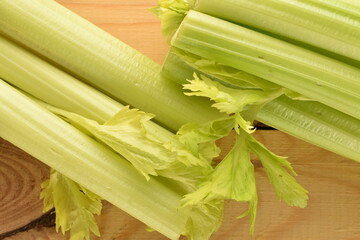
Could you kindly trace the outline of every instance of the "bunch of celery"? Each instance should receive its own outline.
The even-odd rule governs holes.
[[[244,158],[251,151],[260,159],[280,199],[284,199],[288,204],[301,207],[306,205],[305,191],[289,178],[284,185],[281,180],[285,174],[269,166],[269,162],[276,165],[291,168],[285,160],[269,152],[250,135],[254,130],[252,122],[257,119],[318,145],[345,155],[348,150],[332,149],[334,142],[340,142],[348,137],[330,130],[326,134],[330,141],[320,143],[318,137],[324,135],[324,125],[328,124],[333,128],[338,128],[341,132],[350,130],[342,124],[352,122],[351,130],[359,139],[360,129],[360,73],[358,57],[360,42],[360,19],[359,8],[352,9],[344,2],[333,3],[301,1],[200,1],[162,0],[153,11],[161,18],[164,35],[168,36],[172,48],[163,66],[163,76],[172,77],[186,89],[185,95],[206,97],[215,102],[212,106],[224,113],[235,116],[237,141],[230,153],[208,178],[201,183],[199,189],[185,198],[187,204],[194,204],[214,198],[223,198],[249,202],[249,212],[254,220],[256,211],[256,190],[242,188],[241,181],[249,185],[253,180],[252,176],[241,174],[241,169],[234,173],[242,179],[225,179],[221,174],[230,174],[241,167],[248,168],[248,173],[252,171]],[[318,123],[305,120],[315,114],[326,121]],[[350,148],[359,149],[359,144],[349,141]],[[359,162],[359,154],[355,153],[351,158]],[[235,23],[246,24],[246,28]],[[236,190],[232,184],[240,185]],[[208,15],[197,11],[208,13],[215,16]],[[178,77],[173,72],[179,72]],[[313,131],[318,134],[308,134]],[[241,141],[241,146],[236,145]]]
[[[192,99],[183,95],[180,87],[164,78],[159,76],[160,66],[136,51],[55,2],[38,0],[30,2],[21,0],[14,1],[2,1],[1,7],[2,15],[0,19],[0,32],[26,45],[47,58],[94,86],[108,93],[113,97],[140,109],[155,114],[155,120],[175,131],[183,124],[189,122],[202,122],[224,116],[209,108],[209,104],[201,99]],[[357,127],[355,120],[326,107],[321,112],[312,110],[312,104],[303,103],[292,101],[291,103],[284,97],[281,102],[277,100],[271,102],[272,109],[276,109],[277,113],[260,109],[258,120],[264,121],[269,125],[342,155],[359,161],[358,132],[351,130]],[[160,2],[162,5],[161,10],[166,12],[161,17],[169,21],[163,21],[163,25],[173,33],[194,1],[169,0]],[[170,60],[165,62],[165,70],[168,66],[175,67],[173,72],[170,67],[171,79],[179,79],[184,83],[184,78],[191,78],[194,71],[194,64],[189,63],[188,59],[175,57],[173,65]],[[225,79],[238,82],[235,78],[249,79],[249,74],[244,75],[241,71],[227,68],[230,72]],[[170,10],[165,9],[163,4],[170,6]],[[322,104],[314,103],[319,108],[323,108]],[[306,116],[299,112],[303,110],[307,112]],[[207,62],[200,57],[199,63]],[[299,114],[303,115],[300,122],[298,118]],[[225,71],[222,65],[220,72]],[[334,143],[333,138],[339,139]],[[280,113],[282,119],[278,121]],[[148,91],[155,88],[157,91]],[[42,19],[47,19],[45,23]]]
[[[2,81],[0,95],[2,115],[0,119],[0,136],[8,140],[33,155],[53,168],[50,179],[43,184],[44,189],[42,195],[45,201],[45,210],[55,206],[57,213],[57,225],[64,230],[71,230],[72,239],[89,238],[89,232],[99,233],[91,214],[98,214],[101,207],[100,198],[106,199],[171,239],[176,239],[182,234],[192,239],[207,239],[220,226],[224,200],[229,198],[249,203],[249,210],[242,215],[250,214],[253,230],[256,213],[257,197],[253,167],[250,161],[250,152],[254,152],[260,159],[278,196],[290,205],[302,207],[306,206],[307,193],[289,173],[295,173],[285,158],[275,155],[251,136],[253,119],[257,119],[318,145],[358,161],[360,160],[360,120],[319,103],[295,101],[289,98],[307,99],[302,95],[257,76],[240,71],[234,66],[213,57],[224,55],[231,59],[232,54],[201,56],[207,49],[186,35],[194,22],[206,30],[208,26],[196,17],[203,14],[193,13],[186,17],[188,22],[181,23],[191,4],[185,1],[162,1],[161,12],[165,11],[164,19],[170,19],[170,24],[165,25],[168,32],[178,32],[172,43],[186,51],[173,48],[163,69],[167,71],[166,78],[160,75],[161,67],[133,49],[52,1],[2,0],[0,4],[0,47],[0,77],[26,93],[21,92]],[[233,127],[238,134],[233,149],[215,169],[212,165],[212,159],[220,153],[214,141],[230,133]],[[193,72],[202,73],[201,79],[195,75],[195,80],[184,87],[192,91],[186,94],[206,96],[217,102],[213,105],[225,113],[217,113],[206,100],[186,97],[175,80],[182,82],[192,76]],[[176,135],[150,121],[155,116],[121,105],[107,96],[80,82],[68,73],[98,88],[118,100],[156,115],[155,120],[172,131],[180,130]],[[350,67],[344,75],[350,79],[356,75],[356,71]],[[359,95],[339,89],[349,99],[356,99]],[[198,55],[189,54],[186,42],[193,47]],[[56,67],[34,55],[35,52],[56,65]],[[357,107],[345,101],[335,106]],[[29,52],[13,42],[19,42],[34,52]],[[223,40],[215,38],[214,47]],[[175,30],[180,23],[185,30]],[[74,197],[64,198],[65,193]],[[223,82],[224,86],[213,80]]]

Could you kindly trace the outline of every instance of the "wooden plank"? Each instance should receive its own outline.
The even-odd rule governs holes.
[[[249,236],[247,218],[238,220],[234,219],[244,210],[244,205],[232,202],[227,203],[223,227],[211,239],[216,240],[254,239],[265,240],[286,240],[290,239],[301,240],[309,239],[326,240],[340,240],[360,239],[360,164],[348,160],[277,131],[257,131],[256,135],[262,142],[276,153],[280,155],[288,156],[299,176],[297,180],[310,191],[309,206],[305,209],[300,209],[288,207],[283,203],[278,201],[267,179],[259,161],[253,159],[256,170],[257,183],[259,194],[259,205],[255,236]],[[16,234],[4,239],[22,240],[69,239],[56,233],[53,227],[42,227],[52,224],[53,219],[47,216],[45,221],[35,221],[42,217],[41,202],[38,197],[40,189],[40,182],[48,175],[48,168],[12,145],[2,140],[0,144],[0,239],[4,238],[2,234],[19,230]],[[158,21],[147,9],[155,4],[157,0],[58,0],[62,4],[161,64],[168,49],[164,38],[160,33],[160,25]],[[159,234],[146,232],[143,224],[110,204],[105,204],[103,214],[97,218],[102,234],[100,239],[129,240],[144,240],[166,239]],[[225,152],[231,145],[232,141],[231,137],[219,142]],[[27,226],[31,230],[23,231]]]

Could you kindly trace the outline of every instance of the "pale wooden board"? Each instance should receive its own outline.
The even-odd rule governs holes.
[[[244,205],[231,202],[227,204],[224,223],[221,229],[211,238],[225,240],[249,239],[272,240],[304,240],[308,239],[325,240],[355,240],[360,239],[360,164],[348,160],[276,131],[257,131],[256,136],[271,149],[278,154],[288,156],[299,176],[297,180],[310,191],[309,206],[305,209],[300,209],[288,207],[283,203],[278,201],[266,177],[263,169],[258,161],[254,159],[260,201],[259,205],[255,236],[251,237],[248,232],[248,219],[235,219],[244,209]],[[59,0],[60,3],[87,19],[158,62],[162,62],[168,49],[165,40],[161,35],[159,22],[147,9],[154,5],[157,0]],[[47,176],[47,167],[6,142],[1,141],[0,148],[0,234],[18,229],[41,216],[41,202],[38,197],[40,189],[39,183]],[[105,204],[103,214],[97,219],[102,232],[101,239],[110,240],[121,240],[166,239],[159,234],[146,232],[143,224],[125,213],[109,204]],[[18,233],[5,239],[22,240],[69,239],[57,233],[53,228],[35,227],[28,231]],[[219,142],[225,152],[231,145],[231,138]]]

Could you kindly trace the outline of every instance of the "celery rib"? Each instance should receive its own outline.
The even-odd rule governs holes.
[[[0,53],[0,77],[19,88],[36,97],[50,104],[68,111],[73,111],[86,117],[102,123],[111,118],[123,106],[105,95],[98,92],[69,75],[44,61],[0,35],[0,47],[2,50]]]
[[[1,113],[0,124],[0,137],[12,143],[61,173],[77,182],[86,188],[112,203],[171,239],[177,239],[182,232],[187,219],[186,215],[178,210],[178,206],[180,202],[181,196],[166,187],[165,183],[152,179],[148,181],[133,168],[126,160],[93,139],[80,132],[65,122],[41,107],[2,81],[0,81],[0,109]]]
[[[172,40],[172,45],[186,51],[192,52],[202,57],[242,70],[280,85],[330,106],[338,110],[360,119],[360,69],[296,46],[251,30],[242,27],[195,11],[190,11],[184,20],[178,31]]]
[[[193,10],[195,10],[247,26],[283,36],[296,41],[300,41],[305,43],[355,60],[360,62],[360,5],[349,1],[323,1],[293,0],[287,1],[271,0],[267,1],[255,0],[237,0],[239,1],[225,0],[220,2],[215,0],[197,0]]]
[[[353,160],[360,162],[360,121],[345,114],[320,103],[316,102],[294,101],[284,96],[277,99],[265,105],[257,114],[256,119],[266,124],[289,134],[303,140]]]

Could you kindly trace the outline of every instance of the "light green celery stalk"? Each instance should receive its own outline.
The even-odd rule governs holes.
[[[12,143],[79,184],[115,205],[171,239],[177,239],[184,229],[188,216],[178,208],[182,196],[168,187],[166,181],[162,181],[152,178],[148,181],[140,174],[123,158],[103,145],[82,133],[28,98],[4,82],[0,80],[0,137]]]
[[[226,0],[222,1],[212,0],[196,0],[192,1],[182,0],[159,0],[158,5],[151,10],[161,19],[162,25],[163,33],[170,38],[176,30],[180,24],[182,19],[187,13],[191,9],[239,24],[293,43],[322,53],[354,65],[360,65],[360,5],[358,1],[338,0],[334,1],[304,0],[295,1],[271,0],[267,1],[257,0]]]
[[[308,142],[358,162],[360,162],[360,120],[352,117],[320,103],[316,102],[295,101],[283,96],[267,104],[257,114],[256,119],[275,128]]]
[[[190,11],[185,18],[172,41],[172,45],[181,49],[198,55],[204,58],[211,59],[217,62],[252,74],[270,81],[334,108],[360,120],[360,69],[285,42],[208,15],[193,11]]]
[[[196,184],[212,171],[211,163],[213,158],[218,156],[220,150],[214,142],[228,133],[233,125],[229,124],[217,124],[217,121],[201,124],[192,123],[183,126],[176,135],[150,121],[154,116],[135,109],[130,109],[110,99],[103,94],[70,76],[10,41],[0,37],[0,45],[4,50],[0,55],[0,76],[5,78],[10,83],[44,102],[37,101],[49,110],[59,115],[88,135],[95,138],[109,146],[128,160],[150,181],[150,175],[158,175],[176,180],[178,181],[171,186],[179,195],[188,193],[196,188]],[[221,222],[222,208],[222,203],[213,202],[190,210],[189,218],[183,233],[195,239],[199,239],[214,232]],[[206,222],[201,231],[194,225]],[[58,215],[65,216],[60,205]],[[50,189],[55,188],[51,184]],[[44,191],[53,192],[45,189]]]
[[[70,75],[60,70],[11,41],[0,35],[0,77],[6,80],[19,88],[36,97],[43,100],[48,103],[62,109],[75,112],[83,116],[102,123],[106,121],[116,114],[123,106],[109,97],[96,91],[92,88],[77,80]]]
[[[360,161],[360,120],[352,117],[320,103],[312,101],[296,101],[284,96],[282,96],[268,103],[262,107],[256,115],[255,119],[284,132],[318,146],[338,154],[356,161]],[[174,48],[173,47],[169,53],[163,66],[163,74],[169,74],[172,76],[168,79],[173,79],[180,84],[185,84],[187,79],[192,79],[194,72],[217,81],[226,86],[236,89],[246,88],[251,89],[260,89],[263,87],[270,87],[271,85],[260,84],[265,80],[230,67]]]
[[[308,44],[327,51],[332,52],[357,61],[358,65],[360,62],[360,5],[358,1],[340,0],[333,1],[305,0],[269,0],[265,1],[259,0],[225,0],[220,2],[216,0],[196,0],[193,9],[207,14],[233,22],[264,31],[286,37],[288,39]]]
[[[178,85],[159,77],[160,66],[134,49],[75,14],[54,1],[50,0],[36,0],[32,1],[22,0],[5,0],[0,2],[0,32],[18,41],[66,69],[92,85],[121,101],[144,111],[154,113],[158,121],[170,129],[175,131],[183,124],[189,122],[204,122],[219,117],[218,113],[207,106],[207,102],[193,101],[182,94]]]

